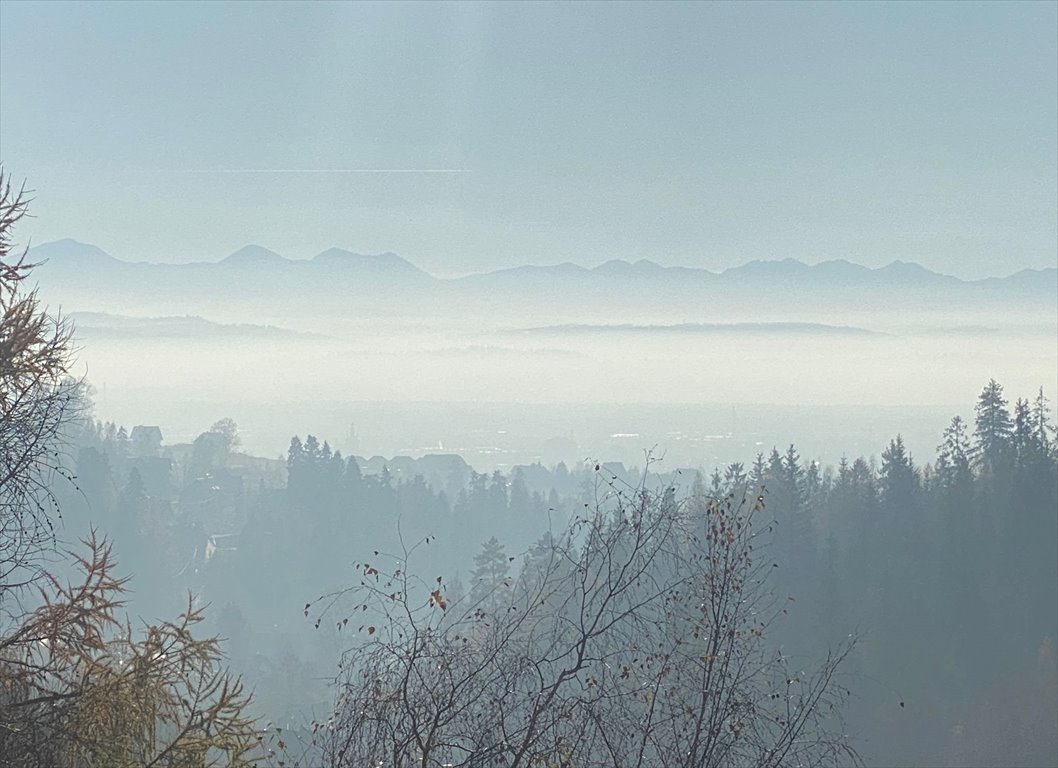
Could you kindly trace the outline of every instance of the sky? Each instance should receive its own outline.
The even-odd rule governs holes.
[[[877,267],[899,258],[971,279],[1058,264],[1058,3],[429,4],[395,3],[38,3],[0,1],[0,157],[6,172],[34,188],[33,218],[17,234],[36,243],[72,236],[124,259],[179,262],[218,259],[251,241],[296,259],[336,246],[366,253],[394,251],[437,275],[448,276],[524,264],[572,261],[590,266],[614,258],[720,269],[755,259],[796,258],[810,263],[839,258]]]

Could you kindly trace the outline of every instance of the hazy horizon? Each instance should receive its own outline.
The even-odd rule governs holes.
[[[449,276],[537,262],[601,263],[613,257],[717,269],[757,259],[793,258],[810,263],[842,257],[874,268],[898,259],[975,279],[1058,264],[1058,68],[1054,46],[1055,4],[683,4],[639,5],[429,4],[86,4],[1,2],[0,7],[0,152],[8,172],[39,190],[20,237],[40,243],[71,235],[122,256],[172,262],[200,260],[256,241],[298,258],[335,246],[365,253],[400,252],[434,274]]]

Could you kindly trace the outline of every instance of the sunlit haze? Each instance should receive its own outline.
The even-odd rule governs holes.
[[[289,257],[304,258],[334,246],[365,253],[396,252],[435,274],[447,276],[530,263],[572,262],[593,266],[614,257],[720,270],[756,259],[794,258],[810,263],[842,257],[872,267],[903,259],[968,279],[1056,265],[1058,174],[1058,89],[1054,45],[1058,13],[1054,4],[699,3],[681,4],[150,3],[4,3],[0,7],[0,153],[7,168],[37,189],[34,216],[19,234],[38,243],[74,236],[122,259],[176,262],[219,259],[247,243],[258,243]],[[454,169],[462,173],[349,173]]]
[[[0,2],[0,768],[179,765],[200,768],[873,768],[1058,766],[1058,2]]]

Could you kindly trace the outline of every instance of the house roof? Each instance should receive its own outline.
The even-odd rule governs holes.
[[[162,439],[162,434],[159,426],[153,425],[138,425],[133,427],[131,434],[131,439]]]

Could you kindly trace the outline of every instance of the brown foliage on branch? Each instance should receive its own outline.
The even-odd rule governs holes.
[[[119,618],[126,580],[114,577],[110,546],[94,537],[85,542],[86,554],[69,553],[76,563],[80,578],[65,584],[49,574],[39,586],[40,607],[25,617],[16,629],[0,640],[0,764],[34,766],[218,766],[247,765],[259,746],[253,721],[244,712],[249,699],[240,680],[225,671],[217,638],[195,638],[194,629],[203,615],[191,606],[176,620],[147,625],[138,633]]]
[[[46,312],[26,283],[33,266],[25,261],[26,251],[14,256],[10,228],[27,213],[25,187],[15,190],[0,170],[0,765],[24,768],[80,768],[84,766],[195,768],[248,765],[260,748],[254,721],[246,714],[249,698],[240,680],[224,668],[218,639],[194,636],[203,614],[191,604],[176,620],[149,624],[137,631],[120,615],[127,581],[116,576],[110,546],[92,534],[83,553],[56,551],[54,482],[70,479],[63,465],[64,432],[79,401],[78,383],[68,376],[73,357],[70,325]],[[68,581],[56,576],[64,553],[71,559],[77,575]]]
[[[40,560],[54,540],[54,519],[59,514],[52,491],[54,482],[65,475],[62,459],[63,427],[74,414],[78,401],[78,384],[69,377],[73,354],[70,325],[61,317],[49,315],[40,305],[36,292],[25,287],[33,265],[26,262],[26,252],[15,253],[10,228],[26,214],[28,200],[24,186],[16,190],[0,170],[0,598],[35,578]]]

